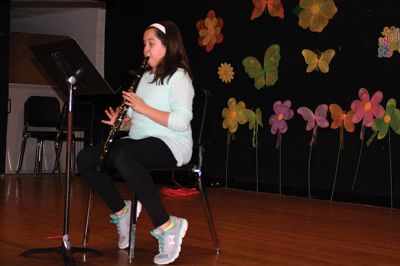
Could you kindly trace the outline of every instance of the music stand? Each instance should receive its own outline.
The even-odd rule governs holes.
[[[68,93],[67,134],[66,178],[65,187],[64,220],[64,228],[61,246],[57,247],[41,248],[30,249],[20,254],[23,256],[29,256],[34,254],[53,253],[62,254],[65,265],[71,266],[76,265],[72,254],[76,252],[88,253],[92,253],[96,255],[102,255],[99,251],[86,247],[78,248],[71,245],[68,233],[69,231],[70,190],[71,184],[71,159],[73,126],[72,111],[74,91],[78,95],[89,95],[114,93],[108,84],[97,71],[74,40],[69,39],[64,41],[31,47],[32,51],[38,60],[50,76],[60,85],[59,88],[67,87],[67,91],[63,90],[64,94]],[[72,65],[81,67],[76,68]]]

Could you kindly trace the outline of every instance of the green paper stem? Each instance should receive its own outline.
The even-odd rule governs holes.
[[[309,155],[308,162],[308,197],[311,198],[310,179],[311,165],[312,145],[310,145]]]
[[[342,149],[340,143],[339,144],[338,152],[337,156],[336,167],[334,177],[332,188],[332,190],[330,200],[332,201],[334,193],[336,181],[338,169],[339,161],[341,150]]]
[[[282,193],[282,177],[281,179],[282,173],[282,161],[281,157],[282,157],[281,153],[282,139],[279,147],[279,192],[280,196]]]
[[[361,159],[362,152],[364,144],[364,138],[360,139],[362,140],[361,143],[359,152],[358,161],[357,163],[355,175],[353,181],[352,187],[352,191],[354,191],[354,188],[356,180],[358,174],[359,166]]]
[[[259,192],[259,182],[258,167],[258,146],[257,144],[255,148],[256,156],[256,191]]]
[[[227,144],[226,159],[225,176],[225,188],[227,188],[228,184],[228,172],[229,156],[229,151],[231,139],[231,134],[228,130],[227,135]]]
[[[259,182],[258,165],[258,125],[256,121],[253,131],[253,146],[255,149],[255,153],[256,160],[255,165],[256,169],[256,191],[259,192]]]
[[[389,164],[390,182],[390,205],[392,209],[393,207],[393,183],[392,170],[392,166],[391,149],[390,131],[390,127],[388,131],[388,135],[389,157]]]

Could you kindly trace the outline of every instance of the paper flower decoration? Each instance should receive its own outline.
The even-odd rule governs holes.
[[[377,133],[377,139],[381,139],[385,138],[388,132],[389,128],[393,128],[392,129],[396,134],[400,134],[400,113],[399,109],[396,108],[396,101],[393,97],[387,101],[385,115],[381,118],[376,118],[373,122],[372,126],[372,130]]]
[[[269,14],[273,17],[278,17],[282,19],[284,19],[284,10],[282,5],[281,0],[252,0],[252,2],[254,6],[250,19],[253,20],[256,18],[260,17],[263,13],[265,13],[267,8]]]
[[[231,64],[225,63],[221,63],[221,64],[218,68],[218,72],[219,78],[220,78],[222,82],[226,83],[230,83],[232,80],[234,75],[233,66],[232,68]]]
[[[380,104],[383,98],[383,93],[380,91],[376,91],[370,100],[369,92],[364,88],[360,88],[358,94],[360,99],[354,100],[351,104],[351,109],[354,113],[352,120],[353,123],[359,123],[362,119],[362,126],[360,132],[360,139],[362,140],[359,153],[355,174],[353,181],[352,190],[353,192],[358,173],[359,165],[361,160],[362,150],[364,142],[364,133],[366,127],[371,127],[373,123],[374,117],[379,118],[383,117],[385,110]]]
[[[383,93],[380,91],[376,91],[370,100],[369,92],[364,88],[360,88],[358,93],[360,100],[356,99],[351,104],[351,109],[354,113],[352,120],[353,123],[358,124],[362,119],[362,125],[366,127],[371,127],[374,119],[374,117],[379,118],[383,117],[385,110],[380,104],[383,98]]]
[[[231,133],[235,133],[236,132],[238,128],[238,124],[244,124],[247,122],[247,118],[245,112],[242,111],[246,109],[245,102],[241,101],[237,103],[235,98],[230,98],[228,101],[228,107],[225,107],[222,112],[222,117],[224,118],[223,123],[222,125],[224,129],[229,129],[227,130]]]
[[[245,112],[246,108],[245,102],[241,101],[237,103],[235,98],[230,98],[228,101],[228,107],[225,107],[222,112],[222,116],[224,119],[222,125],[224,129],[228,129],[227,134],[227,148],[226,155],[225,178],[225,187],[228,187],[228,174],[229,156],[229,152],[231,139],[234,140],[234,134],[238,128],[238,124],[245,124],[248,120],[248,114]]]
[[[257,193],[259,191],[259,187],[258,160],[258,130],[259,126],[263,127],[262,118],[262,113],[260,108],[257,108],[255,112],[250,109],[246,109],[242,111],[245,115],[249,124],[249,129],[253,131],[252,138],[252,145],[254,149],[255,147],[255,154],[256,162],[255,166],[256,176],[256,189]]]
[[[223,27],[223,19],[219,17],[217,18],[214,10],[211,10],[207,13],[207,17],[203,20],[197,20],[196,27],[199,33],[198,44],[202,47],[204,46],[206,51],[209,52],[212,50],[215,44],[220,44],[223,40],[223,35],[221,31]]]
[[[312,146],[315,141],[316,136],[318,127],[325,128],[329,126],[329,123],[326,118],[327,117],[327,113],[328,107],[326,104],[322,104],[318,106],[317,107],[315,113],[314,113],[307,107],[301,107],[297,109],[297,114],[298,112],[302,116],[305,121],[307,121],[306,128],[307,131],[313,130],[313,133],[312,138],[310,142],[310,146]]]
[[[346,112],[342,110],[342,108],[337,104],[330,104],[329,107],[331,114],[332,121],[331,126],[332,129],[335,129],[343,127],[349,132],[354,132],[355,126],[354,128],[354,123],[352,122],[352,118],[354,113],[351,111]]]
[[[246,119],[249,123],[249,129],[252,130],[253,130],[253,137],[252,144],[253,142],[253,147],[256,147],[258,143],[257,139],[258,127],[259,126],[263,127],[262,118],[262,113],[260,108],[257,108],[255,113],[254,111],[250,109],[246,109],[242,111],[241,112],[245,115]]]
[[[381,58],[383,57],[388,58],[392,57],[394,51],[396,51],[400,52],[400,29],[393,26],[389,27],[384,27],[383,31],[381,33],[383,37],[379,37],[378,40],[378,57]]]
[[[332,122],[330,128],[335,129],[339,128],[340,130],[340,147],[342,150],[344,146],[344,142],[343,129],[351,133],[354,132],[355,128],[353,121],[352,123],[352,118],[354,114],[353,111],[348,111],[347,113],[344,111],[342,109],[338,104],[330,104],[329,106],[329,110],[331,114]]]
[[[354,128],[354,123],[352,121],[352,117],[354,113],[351,111],[347,112],[343,111],[341,107],[337,104],[330,104],[329,106],[329,110],[331,114],[332,122],[330,128],[335,129],[339,128],[340,132],[340,138],[338,152],[337,156],[336,165],[332,188],[331,196],[331,200],[333,199],[338,169],[340,154],[341,151],[344,147],[344,132],[343,134],[344,129],[349,132],[354,132],[355,126]]]
[[[280,147],[281,134],[286,133],[288,129],[287,123],[286,121],[291,119],[294,115],[294,111],[290,108],[291,106],[291,100],[287,100],[282,103],[281,101],[276,101],[273,105],[273,109],[275,114],[271,115],[269,119],[269,124],[271,127],[271,132],[274,136],[277,132],[278,134],[277,142],[276,144],[276,148]]]
[[[390,133],[389,128],[391,128],[395,133],[400,135],[400,111],[396,107],[396,101],[393,97],[387,101],[385,113],[382,118],[376,118],[373,123],[372,126],[374,133],[370,138],[367,143],[369,145],[377,134],[379,139],[383,139],[387,134],[389,137],[388,143],[389,161],[390,186],[390,205],[393,209],[393,184],[392,157],[391,149]]]
[[[282,194],[282,174],[281,145],[281,139],[282,134],[287,132],[288,126],[286,121],[290,120],[294,116],[294,112],[291,108],[291,101],[286,99],[283,103],[280,101],[276,101],[273,105],[273,109],[275,114],[271,115],[269,119],[269,124],[271,127],[271,132],[274,136],[277,132],[278,134],[277,139],[275,147],[279,150],[279,194]]]
[[[246,72],[249,76],[249,77],[254,79],[254,84],[257,89],[260,89],[265,86],[273,86],[277,82],[278,78],[278,70],[280,59],[280,47],[277,43],[269,46],[266,51],[264,56],[263,67],[256,57],[246,57],[242,62]]]
[[[313,71],[322,71],[320,72],[325,73],[329,72],[329,65],[331,61],[335,54],[335,50],[331,49],[329,49],[321,53],[316,54],[312,51],[308,49],[305,49],[301,51],[307,65],[307,67],[306,72],[309,73]]]
[[[307,131],[313,130],[312,137],[310,144],[308,163],[308,195],[311,199],[311,187],[310,183],[311,183],[310,179],[311,171],[311,160],[312,148],[315,141],[317,135],[317,131],[318,127],[325,128],[329,126],[329,122],[326,120],[328,107],[326,104],[320,104],[316,109],[315,114],[307,107],[301,107],[297,109],[297,113],[299,113],[307,123],[306,128]]]
[[[330,19],[335,15],[337,11],[337,7],[335,5],[333,0],[300,0],[299,5],[302,10],[299,13],[299,17],[298,24],[301,28],[305,29],[309,28],[313,32],[322,32],[327,25]]]

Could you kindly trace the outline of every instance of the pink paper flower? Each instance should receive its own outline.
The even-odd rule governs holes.
[[[385,112],[384,108],[380,104],[383,98],[383,93],[380,91],[376,91],[370,100],[369,92],[364,88],[360,88],[359,92],[358,92],[360,100],[356,99],[351,104],[351,109],[354,113],[352,120],[353,123],[359,123],[362,119],[362,125],[366,127],[371,127],[373,123],[375,117],[378,118],[382,118]]]

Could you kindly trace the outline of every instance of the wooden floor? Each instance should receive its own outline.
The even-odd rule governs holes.
[[[214,250],[199,196],[181,198],[162,196],[167,208],[171,214],[186,217],[189,222],[189,228],[183,243],[182,253],[174,265],[355,265],[400,265],[400,211],[396,209],[341,203],[221,188],[207,189],[221,245],[221,253],[217,255]],[[0,266],[64,265],[61,254],[44,254],[31,257],[23,257],[18,254],[32,248],[61,247],[61,240],[48,238],[63,235],[64,207],[64,188],[56,177],[47,174],[38,179],[32,176],[23,175],[4,177],[0,179]],[[128,264],[127,251],[118,249],[115,225],[109,223],[108,210],[104,203],[96,195],[94,203],[89,245],[104,254],[100,257],[78,253],[73,254],[76,265],[119,265],[153,265],[152,260],[158,249],[157,242],[148,234],[152,228],[150,220],[146,212],[142,212],[137,227],[137,246],[132,264]],[[88,186],[78,177],[73,177],[71,184],[71,203],[69,225],[69,233],[72,247],[81,247],[85,204],[87,199]],[[123,196],[129,197],[129,191],[123,183],[117,183]]]

